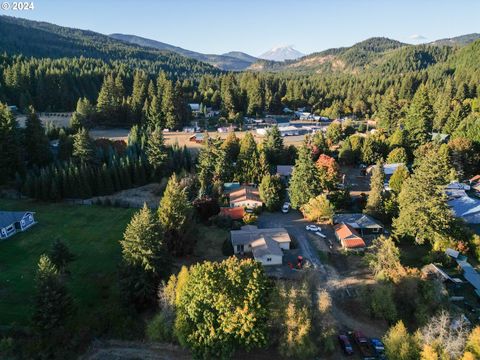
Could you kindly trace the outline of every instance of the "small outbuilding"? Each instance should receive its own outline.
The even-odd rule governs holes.
[[[5,239],[13,235],[18,232],[21,232],[26,230],[36,223],[34,217],[34,212],[27,211],[25,212],[20,212],[0,211],[0,239]]]
[[[340,224],[334,225],[335,235],[337,239],[341,244],[343,249],[350,250],[365,250],[366,245],[362,237],[358,234],[356,230],[349,225],[344,223]]]
[[[259,193],[258,188],[251,186],[242,186],[236,190],[230,192],[229,197],[230,207],[243,207],[248,209],[252,209],[263,206],[263,202],[261,201]]]

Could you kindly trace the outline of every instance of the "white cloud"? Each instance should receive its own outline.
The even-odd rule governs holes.
[[[414,34],[410,36],[409,39],[416,41],[426,40],[427,38],[425,36],[418,34]]]

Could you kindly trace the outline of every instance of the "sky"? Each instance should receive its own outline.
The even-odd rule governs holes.
[[[29,0],[34,2],[34,10],[22,11],[0,10],[0,14],[54,23],[59,25],[91,30],[105,34],[116,33],[132,34],[156,40],[198,52],[219,54],[231,51],[241,51],[257,56],[273,47],[291,45],[306,54],[335,47],[348,46],[374,36],[383,36],[409,43],[421,43],[480,31],[480,0],[282,0],[109,0]]]

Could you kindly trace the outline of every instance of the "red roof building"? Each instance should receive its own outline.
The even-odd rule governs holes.
[[[343,248],[349,250],[363,250],[366,246],[365,242],[361,237],[356,230],[349,225],[342,223],[334,226],[335,234],[336,237],[340,242]]]
[[[244,209],[243,207],[239,207],[227,208],[225,207],[220,209],[220,215],[223,216],[227,216],[231,218],[233,220],[238,220],[242,219],[245,213]]]

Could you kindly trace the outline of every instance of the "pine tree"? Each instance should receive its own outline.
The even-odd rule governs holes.
[[[379,161],[374,168],[372,174],[370,182],[370,190],[365,210],[365,213],[377,218],[383,218],[385,213],[384,202],[384,194],[383,196],[385,178],[384,165],[382,161]]]
[[[321,189],[318,177],[318,169],[312,159],[310,150],[306,145],[302,145],[298,152],[298,157],[293,168],[292,175],[290,182],[289,192],[291,203],[293,208],[299,208],[313,198],[317,196],[321,193],[322,189]]]
[[[88,131],[82,127],[74,136],[73,147],[73,152],[72,154],[75,159],[82,163],[90,163],[95,161],[95,154],[94,145],[92,140],[89,135]]]
[[[161,107],[161,103],[159,99],[155,94],[151,99],[151,103],[149,105],[147,115],[148,124],[149,128],[153,129],[157,128],[162,129],[165,127],[164,124]]]
[[[43,166],[47,164],[51,161],[52,155],[48,138],[45,134],[45,130],[38,116],[33,107],[29,107],[25,125],[25,148],[27,155],[30,164],[39,166]]]

